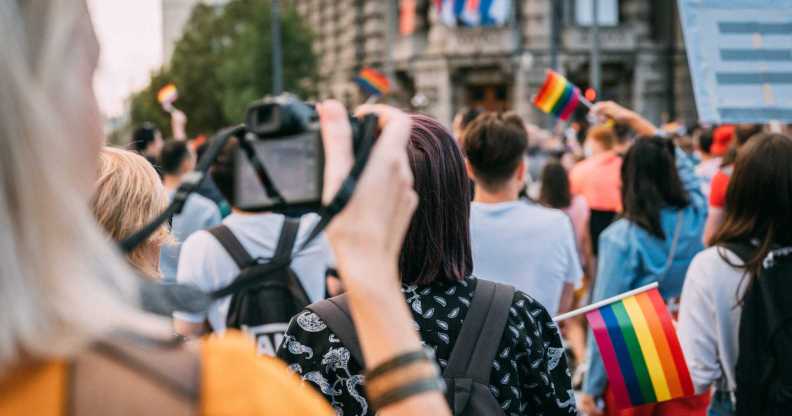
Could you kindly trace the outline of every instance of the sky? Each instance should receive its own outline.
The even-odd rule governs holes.
[[[124,102],[131,92],[141,89],[146,86],[151,71],[159,67],[162,62],[162,43],[161,0],[87,0],[96,32],[100,42],[101,52],[99,66],[94,80],[96,93],[102,111],[107,117],[119,116],[124,111]]]

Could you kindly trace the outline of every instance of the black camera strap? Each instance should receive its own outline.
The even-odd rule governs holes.
[[[121,250],[125,253],[131,252],[150,237],[154,232],[174,215],[180,213],[189,195],[196,191],[205,178],[211,165],[231,138],[245,133],[245,125],[238,125],[221,130],[211,140],[209,147],[199,162],[194,172],[190,173],[174,194],[173,201],[162,213],[145,226],[119,243]],[[366,165],[373,147],[378,127],[378,118],[374,115],[366,115],[363,119],[363,132],[355,160],[349,174],[330,203],[320,210],[320,220],[314,227],[308,237],[297,249],[298,254],[316,239],[338,213],[347,205],[353,194],[359,179]],[[280,195],[276,188],[267,186],[272,184],[262,165],[251,148],[246,149],[243,144],[242,149],[254,165],[258,176],[270,197],[274,191],[276,198]],[[232,294],[256,283],[255,279],[235,278],[231,284],[210,294],[211,298],[216,299]],[[265,274],[289,265],[288,260],[278,259],[276,261],[251,267],[243,271],[239,277]],[[244,137],[240,137],[240,142],[245,142]]]
[[[130,253],[149,238],[158,228],[171,219],[174,214],[180,214],[189,195],[196,191],[205,178],[210,167],[225,145],[230,139],[244,132],[244,125],[239,125],[221,130],[211,141],[210,145],[193,172],[187,175],[182,183],[174,194],[173,200],[163,212],[148,224],[130,236],[120,241],[119,246],[124,253]]]
[[[378,124],[377,116],[368,115],[363,118],[363,133],[354,164],[339,190],[328,205],[322,208],[320,215],[320,220],[314,227],[306,240],[299,247],[295,253],[300,253],[318,237],[336,215],[342,211],[352,197],[358,181],[368,161],[375,140]],[[262,276],[289,265],[292,258],[276,259],[268,263],[253,266],[245,269],[228,285],[211,293],[210,296],[214,299],[219,299],[250,288],[258,284],[258,280],[250,277]]]

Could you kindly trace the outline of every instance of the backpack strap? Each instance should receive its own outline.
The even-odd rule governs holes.
[[[282,262],[288,265],[291,264],[293,252],[300,225],[300,218],[293,218],[285,217],[281,231],[278,244],[271,262],[276,264]],[[307,293],[296,273],[290,272],[288,282],[287,280],[288,289],[294,299],[298,300],[301,308],[311,303]]]
[[[514,287],[478,279],[472,302],[448,361],[448,365],[442,375],[446,378],[469,378],[483,384],[488,385],[493,362],[495,358],[508,318],[514,295]]]
[[[161,414],[188,415],[197,413],[200,400],[200,361],[198,352],[175,340],[159,340],[125,332],[117,332],[98,342],[74,359],[69,368],[69,392],[64,414],[70,415],[93,414]],[[138,400],[144,396],[147,400]],[[106,381],[113,380],[113,384]]]
[[[307,309],[315,313],[326,323],[329,328],[339,339],[344,346],[349,350],[351,355],[362,368],[365,368],[365,364],[357,335],[351,315],[348,302],[348,298],[346,294],[342,294],[333,298],[322,300],[308,306]]]
[[[293,218],[285,217],[283,225],[280,234],[279,241],[272,259],[272,261],[290,259],[292,255],[296,239],[300,225],[300,218]]]
[[[255,261],[245,249],[237,238],[225,224],[221,224],[208,230],[211,235],[215,237],[218,241],[232,258],[240,270],[244,269],[252,265]]]
[[[673,260],[676,253],[681,230],[684,217],[682,208],[677,213],[675,228],[670,247],[667,259],[662,277],[661,282],[665,279],[668,274],[673,263]]]

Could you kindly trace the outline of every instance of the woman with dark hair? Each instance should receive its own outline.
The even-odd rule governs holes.
[[[541,186],[539,198],[539,202],[547,207],[559,209],[565,212],[571,219],[577,240],[578,248],[581,259],[581,264],[585,266],[585,252],[584,248],[588,233],[589,209],[585,199],[582,195],[572,195],[570,191],[570,185],[567,172],[563,165],[557,161],[551,161],[543,168],[541,179]]]
[[[478,289],[489,287],[491,283],[474,277],[469,228],[470,190],[461,151],[451,134],[434,119],[413,114],[408,153],[419,203],[403,243],[398,265],[401,287],[424,345],[431,349],[445,377],[449,377],[449,368],[455,366],[459,343],[492,347],[494,357],[491,362],[478,362],[488,375],[476,382],[489,384],[482,390],[490,395],[504,414],[525,414],[568,415],[576,412],[567,363],[558,329],[545,309],[521,291],[509,291],[508,312],[504,309],[505,328],[481,328],[471,334],[466,319],[477,307]],[[323,394],[340,415],[374,415],[372,407],[363,389],[363,370],[355,354],[355,346],[343,340],[347,335],[317,314],[314,304],[293,319],[278,354],[298,374]],[[477,338],[486,332],[491,338]],[[342,303],[339,298],[334,298],[332,304]]]
[[[590,256],[588,223],[590,214],[585,198],[581,195],[572,196],[567,171],[559,161],[555,160],[546,164],[542,171],[539,202],[547,207],[561,210],[568,216],[571,221],[575,235],[577,249],[581,264],[585,271]],[[581,315],[580,319],[571,319],[564,323],[563,330],[564,336],[573,352],[576,365],[576,382],[583,368],[580,364],[585,361],[585,320]],[[573,308],[587,301],[591,279],[584,273],[582,286],[575,291],[571,307]]]
[[[783,248],[792,246],[792,142],[788,136],[774,134],[758,136],[740,149],[727,192],[723,224],[713,238],[714,247],[708,248],[695,257],[688,271],[684,286],[679,318],[678,332],[696,391],[703,392],[712,386],[716,388],[709,415],[735,415],[734,395],[737,385],[738,331],[745,293],[756,281],[762,269],[764,260],[772,253],[776,253],[773,257],[780,259]],[[734,244],[749,247],[750,258],[745,261],[733,251]]]
[[[709,211],[704,233],[704,243],[708,245],[712,244],[713,237],[724,220],[724,210],[728,185],[733,171],[738,149],[745,145],[752,138],[762,132],[762,126],[757,124],[740,124],[736,126],[730,126],[734,137],[731,141],[732,145],[722,159],[722,163],[719,171],[712,177],[709,194]]]
[[[660,292],[668,304],[680,296],[686,271],[693,257],[703,249],[701,237],[706,216],[706,202],[694,171],[692,159],[668,139],[654,136],[652,125],[635,113],[612,103],[595,105],[594,112],[620,122],[629,122],[641,136],[625,155],[621,170],[623,214],[601,234],[598,269],[592,298],[594,302],[655,282],[659,283]],[[589,370],[584,383],[580,407],[590,415],[600,415],[603,411],[596,406],[596,398],[604,398],[608,414],[618,414],[612,405],[612,396],[608,390],[603,364],[595,341],[589,336]],[[638,408],[627,413],[636,415],[693,414],[706,406],[706,400],[696,397],[690,400],[684,399]]]

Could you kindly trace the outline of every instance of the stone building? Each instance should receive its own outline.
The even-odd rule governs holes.
[[[559,70],[582,89],[588,86],[591,43],[591,27],[578,24],[576,7],[581,7],[585,0],[513,0],[511,21],[503,27],[474,28],[446,26],[437,21],[431,0],[403,0],[416,3],[417,13],[414,33],[404,36],[397,29],[399,0],[290,0],[316,33],[315,49],[320,61],[319,98],[334,97],[353,105],[363,99],[351,79],[362,66],[372,66],[392,73],[398,85],[397,98],[406,103],[413,97],[420,96],[419,109],[449,124],[454,113],[465,106],[477,105],[492,110],[514,110],[529,120],[540,123],[546,118],[531,106],[530,99],[540,86],[551,63],[552,23],[552,2],[557,1],[557,37]],[[666,0],[612,0],[617,19],[614,25],[600,27],[602,75],[602,90],[598,94],[600,99],[613,99],[631,106],[656,121],[671,117],[694,121],[696,114],[675,2]]]

